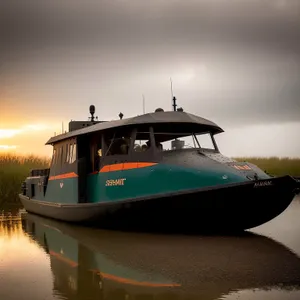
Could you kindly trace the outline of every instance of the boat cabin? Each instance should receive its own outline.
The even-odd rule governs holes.
[[[120,119],[113,121],[95,121],[92,114],[91,121],[71,121],[69,125],[69,132],[52,137],[46,144],[53,145],[53,155],[48,176],[49,181],[57,179],[61,180],[76,177],[78,181],[78,191],[73,191],[73,200],[77,192],[79,202],[87,202],[87,178],[91,175],[96,174],[100,171],[109,168],[116,170],[123,170],[130,163],[156,163],[179,158],[187,151],[206,151],[215,153],[219,152],[214,135],[223,131],[220,127],[210,121],[182,111],[170,111],[164,112],[161,108],[154,112],[126,119],[120,114]],[[203,143],[203,136],[207,141]]]
[[[84,162],[88,173],[97,172],[102,165],[123,162],[124,160],[129,161],[138,161],[159,159],[167,151],[175,151],[187,149],[194,149],[218,152],[218,147],[213,135],[224,131],[212,122],[202,118],[183,112],[174,111],[165,112],[160,109],[153,113],[137,116],[132,118],[106,122],[100,121],[90,124],[87,122],[70,121],[69,128],[74,128],[73,122],[83,124],[82,128],[71,130],[67,133],[53,137],[46,143],[53,145],[53,155],[51,165],[51,169],[54,175],[61,172],[75,171],[74,164],[79,164]]]

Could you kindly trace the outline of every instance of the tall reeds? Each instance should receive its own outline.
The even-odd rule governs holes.
[[[3,153],[5,154],[0,154],[0,205],[6,202],[18,202],[18,193],[20,192],[21,184],[29,174],[31,169],[44,168],[49,167],[50,163],[50,159],[45,157],[40,157],[32,155],[26,156],[16,156],[18,155]]]
[[[256,165],[263,170],[268,172],[270,174],[276,176],[288,175],[293,176],[300,176],[300,158],[285,158],[271,157],[267,158],[261,157],[240,157],[238,158],[234,158],[238,161],[246,161],[252,163]]]

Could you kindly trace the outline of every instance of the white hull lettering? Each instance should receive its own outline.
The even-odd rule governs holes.
[[[124,185],[124,183],[126,179],[127,178],[121,178],[123,179],[119,179],[113,180],[114,179],[108,180],[106,180],[105,186],[119,186]]]
[[[271,186],[273,184],[272,181],[266,181],[262,182],[258,182],[254,184],[254,187],[258,187]]]

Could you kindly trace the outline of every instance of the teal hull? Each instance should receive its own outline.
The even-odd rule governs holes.
[[[163,193],[156,195],[146,196],[123,200],[92,203],[68,204],[55,204],[31,199],[20,194],[20,198],[27,211],[57,219],[73,222],[90,222],[104,227],[119,228],[133,227],[137,228],[163,229],[196,231],[209,230],[217,231],[228,230],[243,230],[258,226],[274,218],[284,211],[294,198],[295,180],[288,176],[271,179],[222,185],[223,186],[185,190],[177,192]]]

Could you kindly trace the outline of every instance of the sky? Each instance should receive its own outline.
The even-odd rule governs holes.
[[[0,151],[11,151],[24,154],[51,155],[53,147],[44,145],[49,137],[61,132],[63,123],[66,130],[70,120],[86,120],[89,115],[88,109],[90,104],[96,105],[96,115],[102,120],[117,119],[121,110],[125,118],[143,113],[142,95],[144,95],[146,112],[152,112],[158,107],[171,111],[170,76],[173,83],[173,91],[178,103],[186,111],[210,119],[226,131],[216,137],[221,153],[230,156],[261,156],[300,157],[300,0],[290,0],[164,0],[143,1],[133,0],[90,0],[40,1],[34,0],[20,1],[1,1],[0,18]]]

